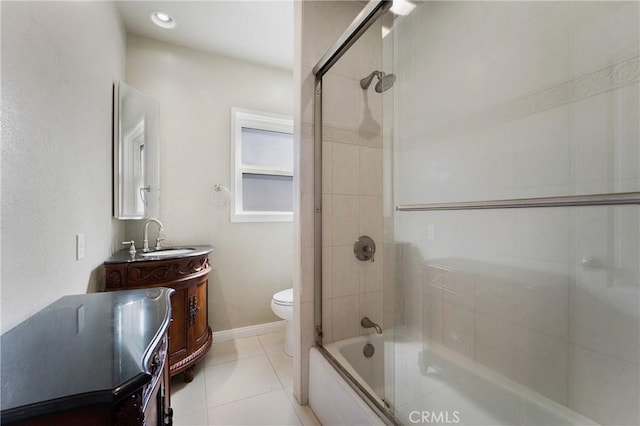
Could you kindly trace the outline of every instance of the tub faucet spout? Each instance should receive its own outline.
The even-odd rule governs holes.
[[[367,317],[363,317],[361,320],[361,326],[364,328],[374,328],[377,334],[382,334],[382,328]]]

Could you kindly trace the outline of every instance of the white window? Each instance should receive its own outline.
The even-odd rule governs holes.
[[[231,222],[278,222],[293,221],[293,165],[294,161],[293,138],[293,121],[291,117],[233,108],[231,114]]]

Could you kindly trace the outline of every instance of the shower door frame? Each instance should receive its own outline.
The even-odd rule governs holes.
[[[378,19],[391,8],[394,0],[370,0],[338,39],[313,68],[314,82],[313,120],[314,138],[314,317],[315,345],[320,352],[350,386],[380,418],[386,425],[398,425],[393,413],[386,407],[381,404],[323,347],[322,316],[322,169],[322,78],[331,68],[367,30]]]

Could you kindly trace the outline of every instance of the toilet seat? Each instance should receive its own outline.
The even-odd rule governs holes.
[[[276,293],[273,295],[272,302],[273,303],[280,306],[293,306],[293,289],[291,288]]]

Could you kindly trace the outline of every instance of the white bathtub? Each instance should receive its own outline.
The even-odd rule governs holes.
[[[359,379],[359,381],[376,400],[382,405],[384,405],[384,339],[382,335],[378,334],[370,334],[367,336],[362,336],[329,343],[325,347],[346,370],[355,377]],[[373,345],[375,351],[372,357],[365,357],[363,353],[364,347],[368,343]]]
[[[458,419],[460,424],[487,425],[508,425],[535,426],[546,425],[563,426],[578,425],[585,426],[598,424],[533,390],[441,345],[430,342],[427,348],[420,342],[404,342],[396,345],[396,383],[409,382],[401,371],[401,364],[409,368],[409,373],[413,378],[410,383],[413,389],[405,389],[396,393],[396,416],[402,423],[409,424],[420,418],[423,411],[453,415]]]
[[[323,425],[385,425],[383,421],[367,404],[363,399],[342,377],[325,357],[315,347],[310,350],[309,404]],[[384,357],[383,336],[373,335],[358,337],[328,344],[324,347],[346,371],[372,396],[380,406],[384,406]],[[371,358],[366,358],[363,353],[363,349],[366,343],[374,344],[375,352]]]
[[[520,384],[512,381],[501,375],[440,345],[430,344],[427,349],[421,341],[405,339],[396,334],[395,344],[387,347],[387,355],[394,358],[393,380],[387,381],[391,388],[385,391],[393,398],[395,413],[398,421],[403,424],[420,423],[421,416],[449,416],[461,424],[486,425],[506,424],[511,425],[595,425],[596,423]],[[312,348],[310,356],[310,404],[323,425],[371,425],[384,423],[323,356],[318,349]],[[380,335],[368,335],[327,344],[325,348],[331,355],[382,407],[385,403],[384,395],[384,341]],[[369,341],[375,346],[374,357],[364,358],[363,347]]]

